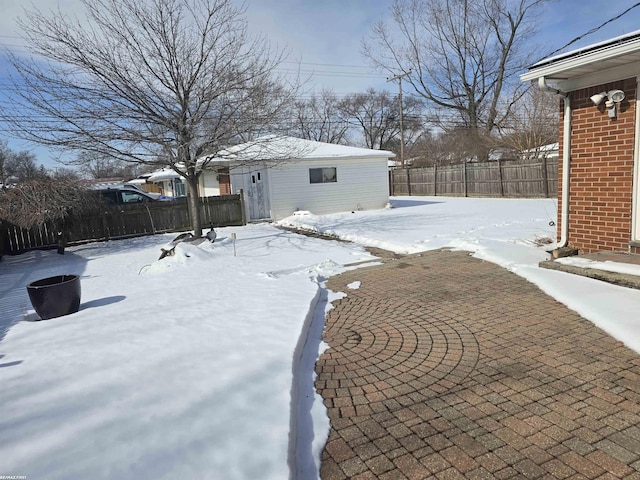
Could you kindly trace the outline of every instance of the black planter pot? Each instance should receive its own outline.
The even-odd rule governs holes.
[[[33,282],[27,286],[28,295],[35,310],[41,319],[45,320],[75,313],[79,310],[81,293],[80,277],[77,275],[59,275],[52,277],[45,278]]]

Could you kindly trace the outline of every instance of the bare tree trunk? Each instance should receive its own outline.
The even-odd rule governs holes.
[[[198,190],[198,178],[194,175],[188,175],[185,179],[187,186],[187,197],[189,213],[191,220],[191,224],[194,232],[194,236],[198,238],[202,236],[202,224],[201,213]]]

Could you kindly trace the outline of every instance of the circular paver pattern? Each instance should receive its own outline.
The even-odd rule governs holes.
[[[388,260],[382,265],[359,268],[330,279],[327,288],[346,293],[346,297],[335,302],[327,317],[324,339],[329,346],[316,363],[316,386],[328,410],[332,428],[322,456],[321,479],[330,480],[457,478],[623,478],[640,480],[640,357],[618,342],[523,279],[495,265],[474,259],[468,253],[443,250]],[[362,282],[357,290],[347,287],[355,281]]]
[[[427,326],[413,321],[409,318],[396,318],[397,323],[391,324],[367,315],[353,318],[348,327],[328,328],[324,340],[333,347],[323,360],[324,370],[333,370],[332,378],[344,385],[352,384],[354,376],[376,386],[375,395],[365,395],[369,407],[376,408],[376,402],[382,402],[412,393],[415,397],[430,398],[447,388],[441,382],[449,382],[451,378],[461,381],[473,370],[478,359],[478,346],[473,335],[461,324],[452,321],[450,325],[436,320]],[[362,398],[346,396],[345,403],[351,400],[354,407],[356,401],[362,402]],[[397,389],[397,381],[402,381],[403,388]]]

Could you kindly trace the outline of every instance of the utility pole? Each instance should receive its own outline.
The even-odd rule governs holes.
[[[407,76],[412,73],[412,69],[407,72],[403,72],[387,79],[387,82],[393,81],[397,80],[399,88],[399,104],[400,136],[400,157],[401,167],[405,169],[404,150],[404,142],[403,119],[403,114],[402,91],[402,78]]]

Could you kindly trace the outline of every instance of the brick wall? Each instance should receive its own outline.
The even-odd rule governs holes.
[[[571,144],[571,166],[568,245],[578,248],[582,254],[597,251],[628,251],[630,247],[632,212],[632,196],[633,186],[636,82],[634,78],[571,92],[570,97],[573,113],[573,124]],[[592,95],[614,89],[624,90],[626,98],[617,108],[617,118],[613,119],[608,116],[604,102],[596,108],[590,99]],[[562,179],[563,123],[563,111],[561,111],[559,178]],[[558,210],[561,213],[562,183],[559,179]],[[560,237],[561,219],[559,214],[558,237]]]

